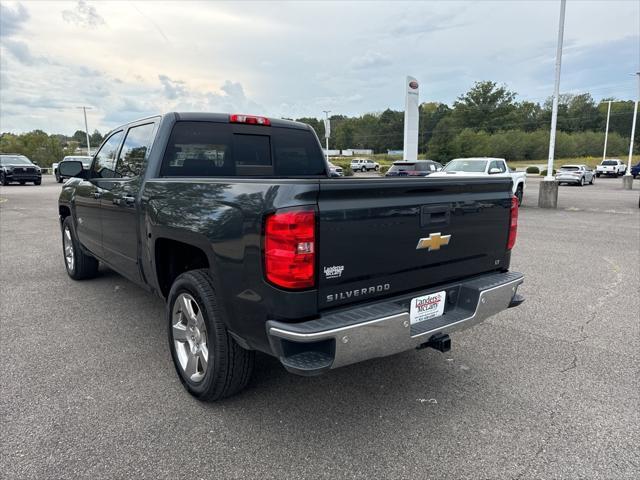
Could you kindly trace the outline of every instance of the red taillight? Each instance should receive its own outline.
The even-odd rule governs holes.
[[[265,117],[248,115],[238,114],[231,114],[228,120],[232,123],[240,123],[256,125],[270,126],[270,120]]]
[[[510,224],[508,240],[507,245],[507,250],[511,250],[514,246],[516,241],[519,209],[519,205],[517,197],[513,196],[511,200],[510,219]]]
[[[265,226],[265,270],[267,280],[273,284],[288,289],[301,289],[310,288],[315,285],[315,210],[289,210],[275,213],[267,216]]]

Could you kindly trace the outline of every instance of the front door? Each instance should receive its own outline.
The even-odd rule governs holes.
[[[93,254],[99,257],[102,256],[102,232],[100,214],[100,188],[94,183],[87,180],[82,180],[77,186],[75,190],[75,209],[76,223],[75,227],[77,236],[82,245]]]
[[[104,192],[100,183],[102,178],[110,176],[114,169],[116,156],[124,134],[122,130],[112,134],[103,144],[94,157],[89,173],[89,179],[81,181],[76,190],[75,205],[77,221],[76,230],[79,240],[83,246],[98,257],[103,257],[104,252],[102,245],[101,197]]]

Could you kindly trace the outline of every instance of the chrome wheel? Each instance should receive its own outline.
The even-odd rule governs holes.
[[[176,299],[172,311],[172,333],[176,355],[181,369],[187,378],[192,382],[197,383],[202,381],[207,371],[209,358],[206,327],[201,309],[193,297],[187,293],[181,293]]]
[[[65,260],[67,268],[69,271],[73,272],[75,264],[75,259],[73,243],[70,230],[68,226],[64,227],[63,243]]]

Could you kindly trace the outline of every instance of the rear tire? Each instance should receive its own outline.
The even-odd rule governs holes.
[[[584,177],[581,177],[580,179],[579,186],[582,187],[584,186],[585,182],[585,181]]]
[[[97,275],[99,262],[93,257],[83,252],[77,239],[71,216],[68,216],[63,220],[62,229],[63,257],[65,262],[65,266],[69,277],[75,280],[81,280],[95,277]]]
[[[6,178],[4,172],[0,173],[0,184],[4,186],[7,186],[9,183]]]
[[[600,173],[597,173],[596,176],[598,179],[600,177]]]
[[[255,353],[241,348],[227,330],[223,310],[219,305],[212,280],[206,269],[188,271],[177,277],[172,286],[168,298],[166,309],[169,345],[175,368],[184,387],[192,395],[202,401],[215,401],[232,395],[244,389],[250,380],[253,369]]]
[[[41,185],[41,180],[35,180],[34,183],[34,185]]]

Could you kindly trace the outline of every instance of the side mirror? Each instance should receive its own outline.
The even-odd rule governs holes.
[[[494,168],[496,167],[492,168],[491,168],[488,173],[491,174],[497,174],[501,173],[501,170],[498,168]]]
[[[60,176],[65,177],[72,177],[85,178],[85,176],[82,162],[78,161],[70,161],[62,162],[58,165],[58,171]]]

